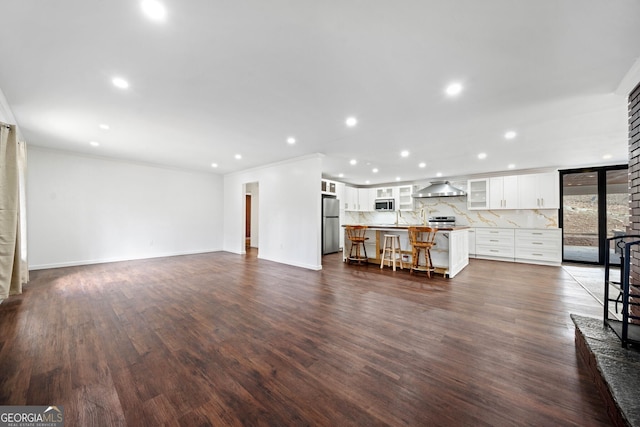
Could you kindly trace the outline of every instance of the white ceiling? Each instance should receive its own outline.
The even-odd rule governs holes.
[[[362,0],[320,1],[298,0],[163,0],[168,12],[162,24],[145,18],[137,0],[0,0],[0,85],[28,144],[223,174],[312,153],[324,153],[324,175],[356,184],[423,180],[442,172],[444,177],[503,171],[512,163],[516,170],[627,163],[627,96],[640,56],[640,0],[496,0],[414,1]],[[454,80],[466,87],[457,98],[447,98],[443,88]],[[131,88],[122,91],[110,83],[114,75],[128,79]],[[360,120],[356,128],[347,128],[343,121],[351,114]],[[503,136],[506,130],[515,130],[519,136],[508,142]],[[295,145],[285,143],[288,136],[296,137]],[[402,149],[411,152],[407,159],[400,156]],[[109,131],[98,128],[103,122],[111,126]],[[483,161],[476,157],[481,151],[488,155]]]

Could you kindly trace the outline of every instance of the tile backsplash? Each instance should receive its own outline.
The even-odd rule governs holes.
[[[447,197],[416,199],[414,211],[403,211],[398,214],[394,212],[345,212],[345,223],[372,224],[394,224],[398,215],[398,224],[417,224],[422,222],[421,212],[427,217],[436,216],[456,216],[456,225],[461,225],[473,227],[531,228],[541,229],[550,228],[558,228],[558,209],[486,210],[467,210],[467,196]]]

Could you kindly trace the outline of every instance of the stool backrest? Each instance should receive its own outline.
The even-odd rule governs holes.
[[[352,241],[355,241],[360,240],[364,241],[365,237],[365,234],[368,227],[363,225],[354,225],[352,226],[347,226],[345,227],[347,234],[347,238]]]
[[[434,228],[428,227],[417,226],[413,226],[408,228],[409,241],[412,246],[419,245],[435,245],[435,237],[438,230]]]

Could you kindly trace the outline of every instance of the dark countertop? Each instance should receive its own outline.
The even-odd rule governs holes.
[[[342,226],[345,227],[351,225],[366,225],[370,229],[376,230],[377,229],[388,229],[406,230],[410,227],[415,226],[425,226],[422,224],[361,224],[347,224]],[[469,226],[433,226],[430,228],[434,228],[440,231],[454,231],[458,230],[469,229]]]

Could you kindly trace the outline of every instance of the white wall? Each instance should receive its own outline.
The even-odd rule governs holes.
[[[223,178],[217,175],[184,171],[125,162],[33,147],[28,147],[27,197],[29,260],[30,268],[34,269],[214,251],[222,250],[223,192]]]
[[[316,270],[321,269],[321,193],[320,188],[322,164],[322,155],[313,155],[242,172],[226,175],[224,179],[224,250],[236,253],[244,253],[244,215],[238,214],[244,212],[245,192],[245,184],[258,182],[259,190],[259,244],[258,257],[278,262]]]

